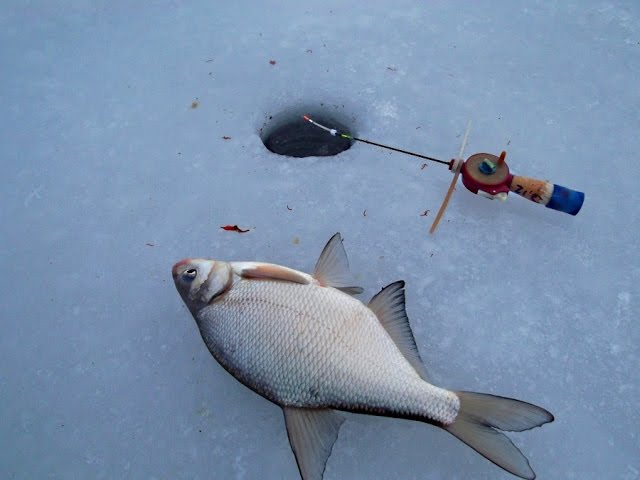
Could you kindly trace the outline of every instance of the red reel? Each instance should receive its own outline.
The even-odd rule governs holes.
[[[506,199],[513,177],[509,170],[508,166],[504,160],[507,153],[503,151],[499,157],[495,155],[487,153],[478,153],[471,156],[465,161],[461,169],[462,181],[466,188],[475,194],[479,194],[492,198]]]

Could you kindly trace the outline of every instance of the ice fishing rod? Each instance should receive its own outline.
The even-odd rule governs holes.
[[[314,121],[306,115],[303,115],[303,118],[310,123],[326,131],[332,135],[376,146],[398,152],[435,162],[448,165],[450,162],[445,161],[431,157],[390,146],[359,138],[343,132],[341,132],[335,129],[331,129]]]
[[[515,193],[535,203],[541,204],[552,209],[573,215],[577,215],[581,208],[584,201],[584,193],[543,180],[515,175],[511,173],[505,161],[506,152],[502,151],[499,156],[487,153],[476,153],[463,161],[463,156],[471,126],[471,121],[467,126],[458,157],[447,162],[439,159],[359,138],[336,129],[330,128],[316,122],[307,115],[303,115],[304,120],[326,131],[331,135],[380,147],[442,164],[448,165],[454,176],[429,232],[434,233],[441,219],[453,193],[459,176],[461,175],[464,186],[473,193],[492,199],[506,200],[509,192]]]

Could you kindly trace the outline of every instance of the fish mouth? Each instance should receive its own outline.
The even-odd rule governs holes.
[[[172,277],[175,279],[178,275],[178,269],[183,266],[190,263],[192,259],[186,258],[185,258],[173,265],[172,270]]]

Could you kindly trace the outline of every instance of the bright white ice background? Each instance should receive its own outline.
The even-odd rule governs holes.
[[[235,479],[298,478],[280,410],[238,383],[213,361],[172,284],[170,265],[186,256],[270,261],[309,271],[328,237],[340,230],[355,274],[365,289],[364,301],[391,281],[406,279],[408,312],[420,350],[435,383],[446,387],[501,394],[540,404],[554,413],[556,422],[512,437],[528,456],[540,479],[640,479],[639,297],[640,5],[635,1],[386,2],[36,1],[4,0],[0,6],[0,286],[0,477],[10,479]],[[456,154],[468,118],[475,122],[466,153],[507,151],[511,170],[586,192],[584,209],[575,217],[538,206],[513,194],[505,204],[477,197],[459,185],[439,230],[431,237],[427,231],[452,177],[446,167],[361,144],[335,157],[296,159],[271,154],[259,136],[269,117],[299,106],[333,115],[361,137],[448,159]],[[326,470],[325,479],[512,479],[449,434],[421,423],[351,415],[343,427]],[[219,229],[226,223],[252,229],[243,235]]]

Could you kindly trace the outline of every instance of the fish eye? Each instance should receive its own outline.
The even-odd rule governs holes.
[[[183,278],[188,281],[191,281],[196,278],[197,274],[197,270],[193,268],[190,268],[183,273]]]

